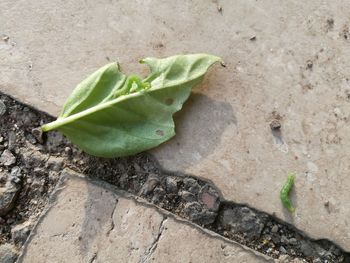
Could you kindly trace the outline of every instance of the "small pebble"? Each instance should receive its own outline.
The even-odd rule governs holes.
[[[296,238],[290,238],[288,242],[289,242],[289,244],[293,245],[297,245],[298,243]]]
[[[342,253],[339,249],[336,249],[336,251],[335,249],[333,253],[337,256],[340,256]]]
[[[6,106],[2,100],[0,100],[0,116],[4,115],[6,112]]]
[[[189,177],[185,177],[187,178],[184,178],[183,182],[185,187],[188,188],[198,183],[197,182],[195,179]]]
[[[271,230],[273,233],[277,233],[278,231],[278,226],[276,225],[274,225]]]
[[[301,242],[300,249],[304,256],[308,257],[312,256],[315,252],[311,242],[306,241],[302,241],[304,242]]]
[[[9,40],[9,36],[5,35],[3,35],[2,40],[6,42]]]
[[[26,137],[26,138],[30,143],[34,145],[34,144],[38,143],[37,142],[34,136],[30,134],[29,133]]]
[[[286,250],[282,245],[279,249],[280,252],[285,254],[288,252]]]
[[[72,150],[70,147],[65,147],[65,149],[64,149],[67,154],[71,154]]]
[[[10,131],[9,133],[8,131],[8,147],[10,150],[14,150],[16,147],[16,137],[17,137],[15,132],[14,131]]]
[[[269,248],[265,251],[269,254],[273,251],[273,248]]]
[[[287,244],[289,243],[289,241],[287,237],[283,235],[281,237],[281,242]]]
[[[135,165],[133,165],[136,172],[138,172],[142,171],[141,167],[136,163],[133,164]]]
[[[14,155],[10,151],[6,149],[2,154],[0,158],[0,164],[2,164],[6,166],[10,166],[16,163],[16,159]]]
[[[192,202],[196,200],[196,198],[191,192],[185,191],[180,192],[179,194],[184,201],[188,202]]]
[[[147,195],[151,193],[160,182],[158,175],[154,174],[150,174],[147,179],[147,180],[142,187],[140,191],[140,194],[143,195]]]
[[[178,191],[177,184],[176,180],[175,179],[171,177],[167,177],[166,180],[166,190],[170,193],[176,193]]]
[[[165,194],[165,190],[158,186],[159,187],[156,187],[153,191],[153,195],[154,193],[152,200],[152,202],[157,203],[159,203],[164,196]]]
[[[205,205],[209,210],[214,211],[218,211],[219,209],[220,204],[220,200],[218,192],[208,185],[205,185],[201,190],[199,196],[199,201]],[[196,192],[189,190],[193,193],[195,193]]]
[[[306,65],[307,69],[311,70],[313,67],[313,62],[310,60],[309,59],[306,63]]]
[[[271,130],[279,130],[281,128],[281,124],[279,120],[275,119],[271,121],[270,126]]]
[[[36,128],[31,130],[32,134],[37,141],[42,144],[43,142],[43,133],[41,129],[40,128]]]

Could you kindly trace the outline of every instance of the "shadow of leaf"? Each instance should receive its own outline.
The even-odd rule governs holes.
[[[176,166],[177,164],[176,170],[185,168],[197,162],[212,153],[220,142],[220,138],[227,127],[232,124],[236,125],[237,121],[232,107],[229,103],[213,100],[202,94],[196,93],[191,95],[189,99],[185,104],[182,110],[174,116],[176,127],[176,135],[173,139],[157,148],[152,151],[156,155],[158,160],[177,160]],[[170,165],[170,169],[175,168]],[[166,168],[168,169],[168,164]]]

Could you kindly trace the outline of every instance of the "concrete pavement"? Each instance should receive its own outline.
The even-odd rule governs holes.
[[[61,0],[28,2],[4,0],[0,2],[1,15],[0,66],[0,90],[51,114],[58,114],[67,96],[82,79],[97,68],[111,61],[119,61],[125,73],[147,74],[147,69],[136,62],[147,55],[161,57],[181,53],[205,52],[224,57],[226,68],[217,66],[210,71],[203,85],[199,87],[176,119],[177,137],[153,152],[165,169],[190,173],[213,181],[226,199],[249,204],[289,222],[313,237],[330,239],[350,252],[350,200],[349,154],[350,144],[349,131],[350,50],[349,45],[350,3],[342,1],[323,2],[317,1],[257,1],[253,0],[229,1],[184,1],[181,5],[173,1],[110,2],[106,0],[65,2]],[[293,216],[284,210],[278,198],[278,194],[289,170],[297,173],[296,186],[292,198],[298,209]],[[269,124],[277,121],[282,127],[273,133]]]
[[[170,214],[160,210],[141,201],[138,201],[124,193],[118,192],[107,184],[92,181],[66,170],[61,179],[57,192],[53,195],[49,209],[42,217],[33,231],[25,249],[18,262],[29,263],[37,263],[92,262],[96,263],[123,262],[208,262],[235,262],[239,263],[268,262],[273,262],[273,260],[189,223],[179,219]]]

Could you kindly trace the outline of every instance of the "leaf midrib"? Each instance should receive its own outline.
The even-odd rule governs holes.
[[[107,108],[112,105],[125,100],[131,98],[137,97],[143,95],[142,92],[138,92],[130,94],[121,96],[117,98],[97,105],[78,113],[76,113],[70,116],[58,119],[55,121],[48,124],[43,125],[42,128],[43,131],[48,131],[70,123],[76,120],[86,116],[93,113],[104,109]]]

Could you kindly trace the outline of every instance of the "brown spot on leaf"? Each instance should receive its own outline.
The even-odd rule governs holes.
[[[164,131],[160,130],[156,130],[156,134],[160,136],[164,136]]]
[[[174,101],[175,100],[171,98],[167,98],[165,101],[165,104],[170,106],[171,105],[172,105]]]

